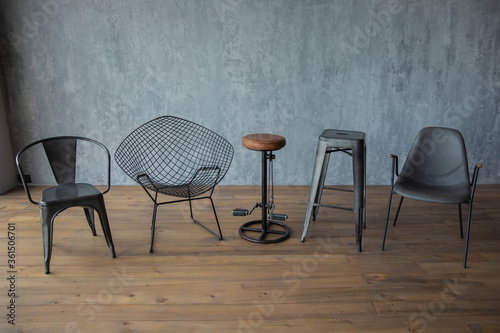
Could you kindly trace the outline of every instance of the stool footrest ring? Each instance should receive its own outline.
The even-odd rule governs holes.
[[[280,222],[269,220],[267,220],[267,225],[266,229],[262,229],[262,220],[256,220],[245,223],[239,228],[239,233],[242,238],[248,241],[265,244],[276,243],[283,241],[289,238],[290,234],[290,229],[284,224]],[[269,228],[271,225],[276,226],[279,228],[278,230]],[[280,237],[267,238],[268,235],[276,235]],[[259,234],[254,237],[250,236],[251,232]]]

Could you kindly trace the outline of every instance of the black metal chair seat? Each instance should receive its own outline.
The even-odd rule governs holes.
[[[222,239],[222,234],[212,198],[212,194],[215,187],[223,178],[229,169],[234,152],[231,144],[218,134],[198,124],[181,118],[170,116],[164,116],[152,120],[142,125],[129,134],[118,147],[115,153],[115,160],[120,167],[129,177],[142,186],[154,203],[151,233],[151,240],[150,253],[153,249],[154,233],[157,209],[159,205],[184,201],[189,201],[192,221],[202,226],[220,239]],[[220,235],[215,234],[193,218],[191,200],[210,199]],[[158,194],[182,198],[178,200],[162,202],[158,201]]]
[[[93,185],[85,183],[77,183],[73,184],[63,184],[53,187],[47,189],[42,192],[40,204],[44,206],[57,205],[64,203],[78,203],[82,200],[89,199],[93,199],[98,196],[103,194],[98,190]]]
[[[26,194],[30,202],[39,206],[40,210],[42,229],[44,251],[45,273],[50,273],[50,264],[52,252],[54,218],[61,212],[72,207],[83,207],[86,218],[93,235],[96,236],[96,232],[94,220],[94,209],[98,213],[105,238],[113,258],[116,257],[104,201],[104,194],[110,190],[110,155],[108,149],[102,144],[94,140],[82,137],[72,136],[62,136],[43,139],[32,143],[23,148],[16,156],[16,162]],[[25,153],[40,145],[42,146],[58,185],[44,190],[41,195],[40,203],[32,199],[28,185],[25,181],[23,163]],[[101,192],[94,185],[87,183],[76,183],[77,153],[77,146],[81,147],[83,143],[95,148],[95,152],[91,147],[87,154],[91,152],[96,154],[101,153],[105,156],[107,189]]]
[[[382,251],[384,248],[392,198],[393,193],[401,196],[393,224],[395,226],[403,201],[405,197],[417,200],[436,203],[453,204],[458,204],[460,235],[463,239],[463,233],[461,203],[465,203],[469,205],[463,267],[466,267],[468,251],[473,199],[479,170],[483,165],[476,164],[471,180],[469,176],[469,170],[465,144],[461,133],[455,129],[436,127],[428,127],[422,129],[417,135],[400,173],[398,171],[398,156],[391,154],[392,162],[391,187],[382,244]],[[394,174],[398,177],[394,183]]]

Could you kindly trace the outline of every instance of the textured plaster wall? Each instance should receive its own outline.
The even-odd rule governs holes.
[[[0,194],[1,194],[16,186],[17,182],[16,177],[16,172],[10,139],[8,125],[4,107],[2,91],[0,91],[0,156],[2,157],[2,161],[0,164]],[[0,83],[1,81],[1,74],[0,76]]]
[[[241,136],[265,131],[287,137],[287,146],[276,153],[275,182],[279,184],[309,184],[318,136],[325,127],[363,131],[368,135],[368,184],[389,184],[389,153],[405,155],[419,129],[426,126],[445,126],[460,129],[466,140],[470,163],[482,162],[485,166],[480,175],[481,183],[500,183],[500,137],[500,0],[371,0],[187,0],[183,1],[147,0],[2,0],[0,4],[1,56],[5,101],[14,152],[32,140],[48,136],[69,134],[84,135],[101,141],[113,152],[124,137],[137,126],[159,115],[175,115],[201,123],[227,138],[236,147],[233,164],[223,184],[260,184],[260,154],[241,147]],[[332,157],[327,183],[352,184],[350,159],[344,155]],[[111,177],[114,184],[131,183],[114,164]],[[35,183],[49,182],[47,173],[38,174],[33,170]]]

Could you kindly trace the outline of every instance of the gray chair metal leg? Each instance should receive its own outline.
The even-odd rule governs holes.
[[[468,217],[466,235],[465,246],[463,264],[463,268],[466,268],[468,252],[469,240],[471,223],[472,207],[472,202],[470,202],[469,205]]]
[[[461,204],[458,204],[459,218],[460,235],[461,238],[463,238],[463,230],[462,215]]]
[[[401,208],[404,198],[405,197],[401,196],[398,206],[395,216],[393,224],[393,226],[395,226],[400,212]]]

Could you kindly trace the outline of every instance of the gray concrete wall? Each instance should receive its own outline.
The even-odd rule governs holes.
[[[4,106],[2,89],[0,89],[0,154],[1,158],[0,169],[0,194],[4,193],[14,187],[17,183],[16,170],[14,158],[12,150],[9,129],[7,122],[7,119]],[[0,82],[2,82],[2,78],[0,74]]]
[[[129,132],[144,122],[161,115],[175,115],[203,124],[227,138],[235,146],[235,158],[223,184],[260,184],[260,154],[241,147],[241,137],[246,134],[268,132],[287,137],[287,147],[276,153],[275,182],[279,184],[309,184],[318,135],[326,128],[366,131],[368,146],[368,184],[388,184],[390,173],[389,153],[405,155],[419,129],[426,126],[443,126],[456,128],[464,134],[471,164],[481,162],[485,165],[479,177],[481,183],[499,183],[500,83],[500,2],[496,0],[405,0],[191,0],[181,1],[149,0],[1,0],[0,5],[3,34],[2,68],[6,81],[6,107],[15,151],[30,141],[51,135],[74,134],[88,136],[103,142],[112,152]],[[351,184],[350,159],[346,156],[334,156],[331,162],[328,183]],[[131,183],[115,164],[112,172],[114,184]],[[34,176],[34,182],[46,182],[46,174]]]

